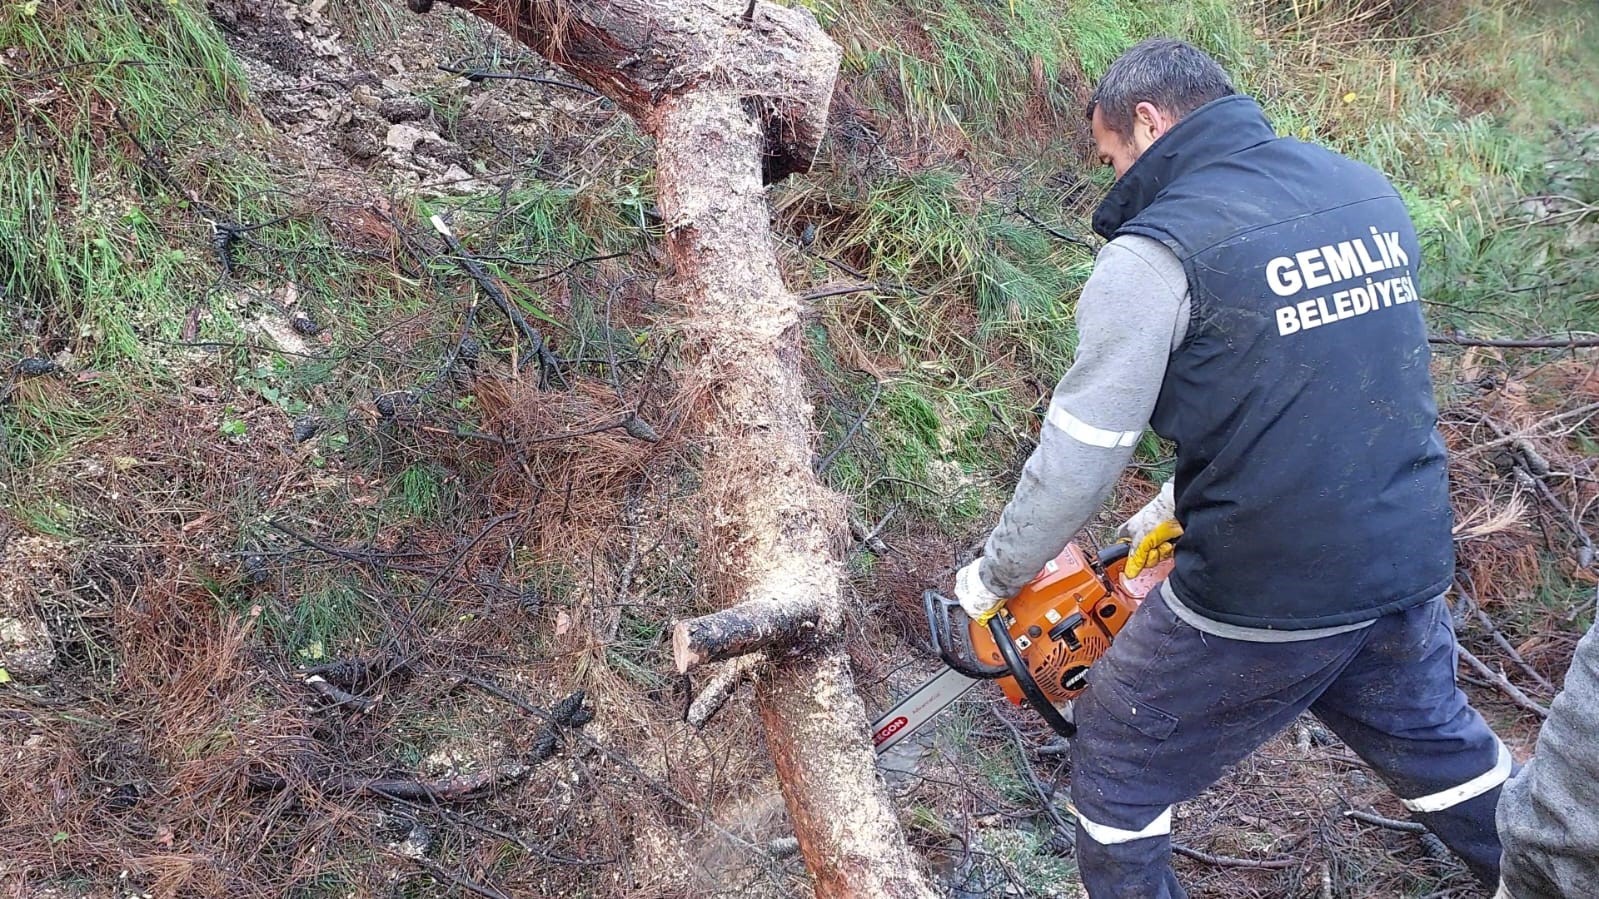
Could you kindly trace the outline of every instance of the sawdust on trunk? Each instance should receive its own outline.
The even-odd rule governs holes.
[[[604,4],[459,1],[455,4],[493,23],[619,103],[656,139],[659,201],[674,271],[667,288],[678,304],[687,348],[694,361],[695,403],[708,451],[702,476],[711,513],[703,568],[732,618],[762,637],[730,636],[740,651],[782,646],[760,678],[757,699],[796,837],[820,898],[909,899],[933,896],[876,773],[864,709],[837,638],[842,615],[839,551],[844,528],[843,501],[820,485],[812,471],[812,427],[802,372],[801,303],[780,278],[764,182],[809,167],[823,132],[841,53],[808,11],[743,0],[619,0]],[[415,10],[432,5],[424,0],[409,0]]]

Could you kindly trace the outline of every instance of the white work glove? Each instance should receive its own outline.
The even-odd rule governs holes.
[[[1183,531],[1175,520],[1174,481],[1167,480],[1153,499],[1119,527],[1117,537],[1131,540],[1132,550],[1124,569],[1125,577],[1134,577],[1142,570],[1170,557],[1172,550],[1171,544]]]
[[[983,582],[980,576],[981,556],[959,570],[956,576],[955,592],[960,605],[969,617],[980,625],[984,624],[1002,607],[1006,600],[991,592]]]
[[[1175,518],[1174,484],[1172,480],[1167,480],[1154,498],[1119,527],[1116,532],[1117,538],[1128,539],[1136,546],[1161,523]]]

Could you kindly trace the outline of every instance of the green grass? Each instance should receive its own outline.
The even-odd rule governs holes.
[[[181,371],[195,364],[178,345],[191,321],[201,341],[239,342],[247,339],[242,320],[272,309],[277,299],[240,286],[296,284],[300,309],[358,339],[407,306],[393,294],[378,309],[359,301],[368,283],[361,266],[327,249],[333,241],[323,221],[297,214],[289,182],[270,170],[261,151],[266,134],[244,116],[248,101],[243,73],[201,4],[192,0],[110,4],[79,0],[55,4],[10,3],[0,7],[0,44],[15,53],[0,82],[0,189],[0,345],[8,349],[0,365],[30,354],[61,358],[68,368],[46,392],[25,384],[0,406],[5,438],[0,458],[10,474],[68,458],[74,448],[116,428],[144,390],[172,391]],[[304,408],[281,361],[257,355],[240,374],[239,385],[290,414]],[[235,282],[227,284],[213,243],[215,223],[259,226],[234,245]],[[74,379],[79,372],[94,372],[92,383]]]
[[[1037,425],[1023,414],[1037,394],[1015,389],[1022,377],[1049,386],[1070,365],[1076,345],[1072,306],[1092,266],[1092,252],[1050,236],[1011,212],[1016,203],[1067,234],[1088,235],[1088,215],[1108,182],[1103,170],[1084,167],[1079,96],[1129,44],[1155,34],[1179,35],[1218,56],[1243,90],[1258,96],[1280,132],[1328,144],[1389,174],[1407,200],[1424,242],[1423,287],[1435,325],[1499,337],[1592,326],[1599,268],[1569,229],[1529,224],[1515,205],[1527,193],[1561,193],[1595,203],[1593,176],[1548,169],[1552,159],[1591,160],[1596,139],[1575,137],[1579,125],[1599,120],[1599,88],[1568,76],[1599,67],[1599,23],[1578,4],[1474,2],[1418,9],[1390,22],[1364,16],[1363,7],[1339,0],[1261,0],[1252,3],[1023,0],[981,7],[949,0],[874,0],[859,5],[811,4],[845,49],[845,71],[853,96],[907,141],[943,149],[854,181],[815,176],[777,190],[779,210],[820,224],[816,253],[845,261],[868,276],[914,289],[828,301],[826,348],[853,342],[899,370],[852,449],[836,460],[828,479],[873,511],[901,495],[885,486],[948,483],[953,472],[980,484],[1004,480],[1017,460],[1013,451]],[[840,272],[812,260],[794,260],[817,284],[838,280]],[[828,434],[839,435],[851,417],[822,409]],[[1138,456],[1147,464],[1164,458],[1164,448],[1147,439]],[[1043,107],[1031,70],[1036,62],[1048,87]],[[973,425],[997,407],[999,428]]]
[[[1083,74],[1094,82],[1104,75],[1111,62],[1132,44],[1152,36],[1163,35],[1180,37],[1211,53],[1232,70],[1238,69],[1254,43],[1237,4],[1216,0],[1192,0],[1185,2],[1130,3],[1125,0],[1088,0],[1055,6],[1053,12],[1063,24],[1072,50],[1078,57]]]
[[[871,262],[867,270],[898,279],[967,273],[974,259],[970,213],[964,209],[957,188],[958,176],[952,171],[931,170],[881,182],[866,196],[858,217],[843,239],[867,251]]]
[[[118,120],[118,115],[153,152],[172,151],[168,138],[201,136],[222,145],[216,121],[203,114],[185,127],[178,115],[185,110],[234,110],[244,101],[242,73],[199,5],[178,2],[81,10],[74,5],[7,4],[0,12],[0,45],[24,50],[27,71],[0,78],[0,126],[14,137],[0,152],[0,283],[16,312],[39,315],[65,335],[85,360],[106,364],[140,358],[149,332],[172,338],[195,289],[214,277],[202,252],[208,240],[186,198],[163,191],[139,191],[154,179]],[[168,156],[199,196],[223,193],[246,175]],[[130,204],[127,196],[148,193],[150,203]],[[9,315],[2,328],[17,326]]]
[[[65,448],[99,436],[127,410],[127,397],[115,388],[69,390],[65,385],[41,382],[55,379],[48,375],[34,381],[20,383],[0,405],[0,473],[60,462],[65,457]]]
[[[355,586],[335,580],[308,586],[306,590],[291,599],[291,605],[286,610],[268,611],[264,616],[276,641],[288,658],[298,664],[313,664],[320,661],[344,657],[365,645],[374,617],[371,601]]]
[[[426,462],[417,462],[408,466],[401,471],[391,488],[390,502],[400,514],[415,519],[432,520],[438,518],[443,507],[445,490],[444,475],[436,466]]]

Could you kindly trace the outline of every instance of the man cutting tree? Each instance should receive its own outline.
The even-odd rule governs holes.
[[[1079,350],[1054,393],[1039,442],[980,559],[958,572],[956,592],[968,615],[984,620],[1035,576],[1104,501],[1146,426],[1177,445],[1175,476],[1122,530],[1133,543],[1128,575],[1171,553],[1176,567],[1090,672],[1090,687],[1076,703],[1072,764],[1080,872],[1091,897],[1185,897],[1170,868],[1172,805],[1195,797],[1221,774],[1308,709],[1372,766],[1407,807],[1491,887],[1498,881],[1500,852],[1493,811],[1512,757],[1456,686],[1453,624],[1444,598],[1454,567],[1445,449],[1438,431],[1417,280],[1420,247],[1403,202],[1381,174],[1323,148],[1276,136],[1254,100],[1238,95],[1216,61],[1181,41],[1157,38],[1134,47],[1111,65],[1087,110],[1100,157],[1118,179],[1092,221],[1107,243],[1078,302]]]

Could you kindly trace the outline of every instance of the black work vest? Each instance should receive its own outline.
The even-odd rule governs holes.
[[[1439,595],[1452,580],[1454,562],[1445,450],[1438,430],[1417,274],[1421,250],[1405,207],[1390,183],[1374,169],[1319,147],[1275,135],[1253,99],[1237,95],[1211,102],[1182,119],[1147,150],[1112,190],[1093,218],[1100,235],[1140,234],[1166,243],[1186,266],[1192,312],[1185,339],[1172,355],[1151,426],[1178,446],[1175,486],[1177,517],[1184,529],[1170,583],[1181,602],[1208,618],[1243,626],[1286,629],[1318,628],[1368,620]]]

